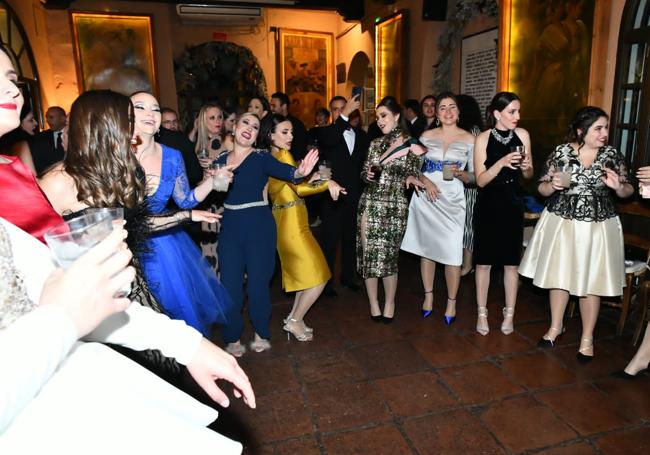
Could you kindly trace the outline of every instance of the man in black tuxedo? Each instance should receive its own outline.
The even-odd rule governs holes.
[[[404,113],[409,131],[410,134],[413,138],[418,139],[426,128],[426,121],[422,114],[420,103],[417,99],[407,99],[404,103]]]
[[[339,243],[341,243],[341,284],[354,291],[361,289],[357,279],[356,248],[357,214],[359,200],[363,189],[360,175],[369,145],[366,134],[360,126],[353,130],[349,125],[348,120],[351,113],[360,107],[359,96],[354,97],[348,103],[345,98],[338,96],[332,99],[329,105],[333,120],[331,125],[317,129],[319,150],[321,159],[330,161],[332,170],[332,178],[347,190],[347,195],[340,197],[338,201],[333,201],[329,198],[324,198],[322,210],[321,244],[333,277],[336,255]],[[330,282],[325,291],[325,295],[331,297],[337,296]]]
[[[55,163],[64,159],[64,129],[66,125],[66,113],[64,109],[58,106],[52,106],[46,112],[46,120],[50,128],[35,135],[28,142],[37,175],[40,175]]]
[[[290,152],[296,161],[303,159],[307,152],[307,132],[303,122],[299,119],[289,114],[289,105],[290,101],[288,96],[282,92],[277,92],[272,94],[270,105],[271,111],[284,116],[291,122],[293,131],[293,137]]]

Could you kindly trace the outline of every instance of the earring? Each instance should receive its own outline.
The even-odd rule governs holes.
[[[457,119],[456,123],[459,124],[460,120],[460,116],[458,116]]]
[[[132,138],[130,141],[130,142],[132,145],[136,145],[137,144],[137,140],[136,138]]]
[[[435,121],[435,125],[437,128],[440,124],[439,118],[436,117]]]

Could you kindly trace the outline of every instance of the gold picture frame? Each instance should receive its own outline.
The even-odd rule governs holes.
[[[298,118],[306,125],[311,125],[314,121],[314,113],[318,108],[327,106],[334,92],[333,35],[332,33],[307,31],[292,29],[279,29],[278,38],[278,89],[289,96],[291,103],[289,110],[292,115]]]
[[[405,63],[405,31],[407,15],[407,11],[399,11],[375,23],[375,91],[377,103],[381,101],[385,96],[391,95],[399,99],[403,98],[404,83],[403,70]]]
[[[567,0],[563,2],[548,0],[502,0],[499,33],[498,90],[516,92],[521,99],[521,126],[529,131],[536,162],[543,162],[550,150],[564,139],[566,128],[576,111],[589,103],[589,89],[596,0]]]
[[[158,87],[156,75],[152,25],[152,17],[148,15],[126,15],[80,12],[69,12],[74,41],[75,61],[80,92],[95,89],[109,89],[127,95],[137,91],[146,91],[157,95]]]

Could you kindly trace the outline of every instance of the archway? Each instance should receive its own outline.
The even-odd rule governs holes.
[[[12,62],[18,75],[18,84],[25,99],[25,103],[30,106],[34,115],[39,121],[40,125],[43,126],[43,120],[41,110],[41,101],[37,69],[30,44],[18,17],[6,1],[0,0],[0,39]]]
[[[241,106],[251,97],[257,95],[266,95],[267,90],[264,74],[256,58],[248,48],[229,42],[210,42],[188,48],[181,57],[175,60],[175,73],[179,104],[179,113],[185,121],[191,121],[204,103],[215,100],[223,105],[232,107]]]
[[[363,123],[367,125],[369,122],[369,116],[374,109],[375,100],[374,97],[374,72],[370,64],[370,60],[367,54],[362,51],[358,51],[353,57],[348,70],[347,79],[346,93],[351,93],[352,87],[362,87],[361,107],[362,119]]]

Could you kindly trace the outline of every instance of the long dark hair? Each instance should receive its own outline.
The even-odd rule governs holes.
[[[574,116],[569,126],[568,132],[565,139],[568,142],[574,142],[578,144],[580,149],[584,144],[584,137],[589,129],[599,118],[603,117],[609,120],[609,116],[605,111],[598,107],[592,106],[587,106],[578,110]]]
[[[380,107],[386,107],[389,111],[395,115],[400,114],[397,124],[401,128],[405,135],[407,135],[408,130],[406,125],[402,107],[398,102],[396,98],[392,96],[385,96],[379,103],[376,107],[376,111]]]
[[[146,190],[143,172],[132,150],[131,140],[133,136],[134,110],[129,97],[109,90],[91,90],[83,93],[73,103],[70,111],[68,137],[68,148],[64,160],[65,171],[73,178],[77,189],[77,200],[93,207],[114,207],[118,206],[134,208],[144,201]]]
[[[268,113],[262,120],[260,125],[260,129],[257,140],[258,148],[261,148],[271,150],[272,148],[272,140],[271,136],[275,131],[278,125],[283,122],[287,121],[286,117],[280,114],[274,113]]]
[[[496,123],[496,120],[494,116],[494,111],[502,111],[511,103],[516,100],[521,100],[516,93],[510,92],[498,92],[492,99],[489,106],[488,105],[486,115],[487,119],[487,123],[490,128],[494,127]]]
[[[458,126],[463,129],[473,134],[477,128],[480,132],[484,129],[483,118],[478,102],[474,97],[464,94],[460,94],[455,97],[461,114],[459,118]]]

